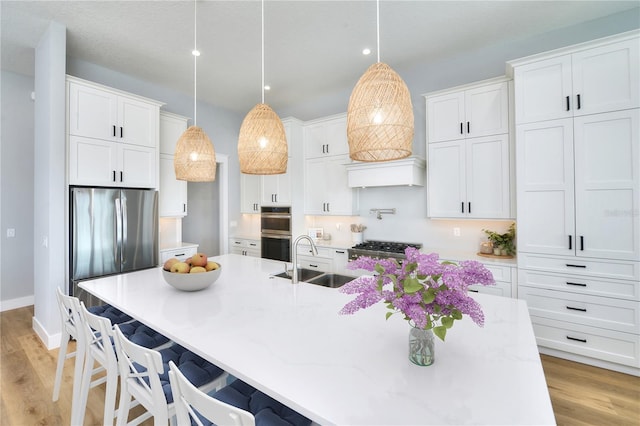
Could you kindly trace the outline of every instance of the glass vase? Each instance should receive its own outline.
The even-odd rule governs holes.
[[[433,364],[435,358],[434,347],[434,335],[432,329],[427,330],[415,327],[411,327],[409,335],[409,358],[412,363],[421,366],[428,366]]]

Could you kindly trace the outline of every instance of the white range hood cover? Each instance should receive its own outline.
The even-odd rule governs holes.
[[[409,157],[404,159],[382,162],[355,162],[347,165],[348,179],[348,184],[350,188],[367,187],[400,186],[424,186],[426,173],[426,161],[417,157]]]

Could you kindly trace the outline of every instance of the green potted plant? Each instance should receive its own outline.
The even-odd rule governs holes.
[[[496,255],[515,255],[515,223],[512,223],[508,229],[506,233],[500,234],[494,231],[483,229],[489,240],[492,243],[495,256]]]

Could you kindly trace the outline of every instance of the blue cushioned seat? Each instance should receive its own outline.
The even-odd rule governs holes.
[[[241,380],[236,380],[219,391],[210,393],[209,395],[223,402],[252,413],[255,418],[256,426],[307,426],[311,424],[311,421],[297,412],[249,385]],[[204,425],[207,426],[213,424],[201,416],[199,416]]]
[[[95,315],[108,318],[113,325],[127,322],[132,321],[133,318],[114,307],[108,304],[103,305],[95,306],[87,308],[89,312]]]
[[[156,348],[168,342],[168,338],[160,333],[143,324],[138,321],[118,325],[122,332],[129,340],[141,346],[148,348]]]
[[[223,374],[224,370],[212,364],[178,344],[175,344],[170,347],[157,351],[161,354],[164,372],[159,375],[160,381],[168,404],[173,402],[173,396],[169,379],[169,361],[173,361],[184,375],[194,386],[199,387],[214,380]],[[141,372],[147,371],[143,366],[135,364],[137,370]],[[148,377],[143,378],[148,383]]]

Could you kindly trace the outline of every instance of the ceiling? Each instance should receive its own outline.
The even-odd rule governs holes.
[[[67,27],[67,56],[92,63],[159,85],[190,94],[193,90],[194,1],[11,1],[1,0],[1,66],[6,70],[32,75],[34,67],[34,48],[52,19]],[[507,40],[524,38],[638,7],[639,1],[403,1],[385,0],[380,2],[380,58],[399,72],[417,62],[432,61]],[[265,82],[273,88],[266,93],[265,101],[276,109],[314,98],[337,88],[352,88],[369,65],[376,61],[376,3],[372,1],[271,1],[265,1]],[[197,61],[197,99],[244,113],[261,100],[261,3],[255,0],[213,1],[199,0],[197,4],[197,42],[201,55]],[[369,57],[360,53],[366,46],[374,51]]]

